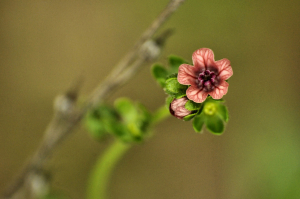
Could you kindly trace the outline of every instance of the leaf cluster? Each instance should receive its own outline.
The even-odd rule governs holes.
[[[210,97],[203,103],[203,108],[200,114],[195,117],[193,121],[193,127],[196,132],[202,132],[202,130],[205,123],[206,128],[212,133],[217,135],[221,135],[224,131],[225,127],[225,125],[228,121],[229,117],[228,116],[228,112],[227,107],[223,104],[223,100],[215,100]]]
[[[126,98],[120,98],[115,101],[114,106],[111,106],[104,104],[99,105],[97,108],[89,112],[86,116],[85,121],[85,125],[88,130],[94,139],[102,140],[100,139],[107,135],[112,135],[120,139],[125,142],[140,142],[145,138],[149,131],[152,118],[151,114],[143,105],[139,103],[135,103],[130,100]]]
[[[168,57],[168,66],[167,68],[162,65],[158,63],[154,64],[151,69],[152,74],[154,78],[157,82],[162,88],[165,88],[167,78],[173,76],[171,75],[177,74],[179,66],[182,64],[187,64],[188,62],[182,58],[174,55],[172,55]],[[177,78],[177,75],[176,76]]]

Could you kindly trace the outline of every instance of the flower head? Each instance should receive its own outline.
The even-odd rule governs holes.
[[[193,53],[192,58],[194,66],[189,65],[185,64],[180,65],[177,79],[180,84],[187,85],[191,85],[186,92],[187,98],[197,103],[203,103],[209,94],[213,99],[220,99],[227,93],[229,84],[225,81],[233,75],[233,72],[230,63],[229,59],[224,59],[217,61],[214,60],[214,54],[212,50],[207,48],[201,48]]]
[[[177,99],[174,99],[171,103],[169,109],[171,114],[179,119],[183,119],[186,116],[192,113],[192,112],[188,110],[185,108],[185,104],[189,101],[189,99],[185,97]]]

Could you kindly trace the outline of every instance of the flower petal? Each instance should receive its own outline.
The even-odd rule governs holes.
[[[208,93],[213,99],[220,99],[227,93],[229,84],[225,81],[222,81],[214,90]]]
[[[178,76],[177,79],[180,84],[187,85],[194,85],[197,78],[196,76],[197,76],[195,69],[195,67],[187,64],[183,64],[179,66]]]
[[[212,50],[207,48],[202,48],[200,49],[199,49],[193,53],[192,58],[194,66],[201,72],[208,68],[207,67],[207,66],[214,65],[213,63],[215,62],[214,59],[214,54]]]
[[[185,97],[178,99],[174,99],[171,103],[171,109],[175,111],[177,111],[175,110],[179,107],[184,107],[186,102],[189,100]]]
[[[218,67],[219,72],[219,76],[221,80],[226,80],[232,76],[233,75],[233,71],[231,65],[230,66],[230,61],[227,59],[225,58],[221,60],[215,62],[217,67]]]
[[[192,111],[189,111],[183,107],[178,107],[175,112],[175,116],[181,119],[186,116],[192,113],[190,112]]]
[[[209,94],[202,89],[203,90],[201,90],[195,86],[191,86],[187,89],[186,93],[188,98],[193,101],[197,103],[201,103],[204,102],[208,95]]]

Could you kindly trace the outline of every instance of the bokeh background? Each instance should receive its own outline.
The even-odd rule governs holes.
[[[174,28],[176,32],[169,40],[159,61],[166,65],[168,54],[179,55],[190,61],[193,52],[203,46],[214,50],[216,60],[227,58],[231,61],[234,73],[230,81],[229,92],[225,97],[230,113],[230,120],[223,136],[215,136],[206,131],[202,134],[196,134],[193,130],[191,123],[181,121],[171,117],[156,127],[154,136],[146,142],[131,149],[123,158],[113,174],[109,192],[112,199],[242,199],[262,198],[267,199],[300,199],[300,108],[299,104],[300,98],[300,0],[234,0],[212,1],[187,0],[161,29]],[[61,1],[57,0],[25,1],[8,1],[0,0],[0,182],[1,192],[37,147],[43,135],[44,130],[52,115],[52,104],[55,96],[65,91],[79,75],[84,77],[81,93],[85,97],[106,76],[168,2],[168,0],[154,0],[150,1],[138,0],[87,0]],[[84,128],[80,128],[73,134],[54,152],[48,168],[52,173],[52,186],[54,190],[64,193],[74,199],[81,199],[85,197],[85,190],[89,172],[98,156],[110,142],[98,143],[90,137]],[[150,110],[154,110],[164,103],[165,95],[152,78],[150,72],[150,66],[146,65],[142,71],[109,98],[110,102],[123,95],[144,103]]]

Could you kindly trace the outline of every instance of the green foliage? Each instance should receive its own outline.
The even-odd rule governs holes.
[[[85,119],[85,125],[90,133],[94,138],[99,140],[105,135],[113,135],[117,137],[125,142],[138,142],[142,141],[147,134],[148,134],[152,119],[152,115],[142,104],[138,103],[134,103],[130,100],[126,98],[121,98],[116,100],[113,107],[108,106],[103,104],[88,113]]]
[[[185,64],[189,63],[182,58],[174,55],[170,55],[169,58],[170,73],[178,73],[178,69],[181,64]]]
[[[165,84],[166,78],[168,74],[168,72],[162,65],[158,64],[154,64],[151,71],[153,76],[160,85],[161,87],[165,87]]]
[[[135,106],[129,99],[125,98],[119,98],[114,102],[114,106],[116,110],[120,115],[125,122],[129,122],[135,119],[137,115],[137,111]]]
[[[217,111],[219,115],[222,119],[224,122],[228,122],[229,118],[228,114],[228,110],[226,106],[224,104],[218,103],[217,106]]]
[[[203,116],[199,115],[200,116],[195,117],[193,121],[193,127],[196,132],[201,132],[202,130],[202,126],[203,128],[205,118]]]
[[[172,96],[169,95],[166,99],[166,104],[168,108],[169,108],[169,107],[171,103],[175,98],[176,97]]]
[[[192,111],[199,110],[202,106],[202,104],[200,103],[195,103],[194,101],[190,100],[185,104],[185,108],[190,111]]]
[[[173,74],[178,72],[178,69],[181,64],[187,63],[188,62],[178,56],[172,55],[169,57],[168,63],[169,61],[169,67],[167,68],[163,67],[162,65],[157,63],[152,66],[151,69],[152,74],[155,79],[162,88],[165,88],[166,84],[165,83],[169,75]]]
[[[215,100],[211,98],[208,98],[204,103],[202,112],[194,118],[193,125],[194,130],[197,132],[201,132],[204,124],[206,125],[206,127],[211,133],[219,135],[223,133],[225,128],[225,123],[228,122],[228,111],[226,106],[224,105],[222,100]]]
[[[184,117],[183,120],[185,121],[189,121],[194,118],[197,114],[197,112],[190,114]]]
[[[186,90],[188,87],[187,85],[183,85],[178,82],[177,80],[177,76],[174,77],[173,75],[167,79],[165,83],[165,89],[166,93],[167,93],[177,98],[177,99],[182,97],[186,95]]]
[[[116,111],[112,108],[107,105],[102,104],[93,110],[87,113],[87,114],[84,121],[86,127],[92,136],[94,138],[100,140],[103,136],[112,131],[112,129],[116,128],[115,125],[119,119],[119,117]]]
[[[206,115],[206,118],[205,123],[207,128],[211,133],[216,134],[222,134],[224,130],[224,123],[220,117],[216,114],[214,115]]]

